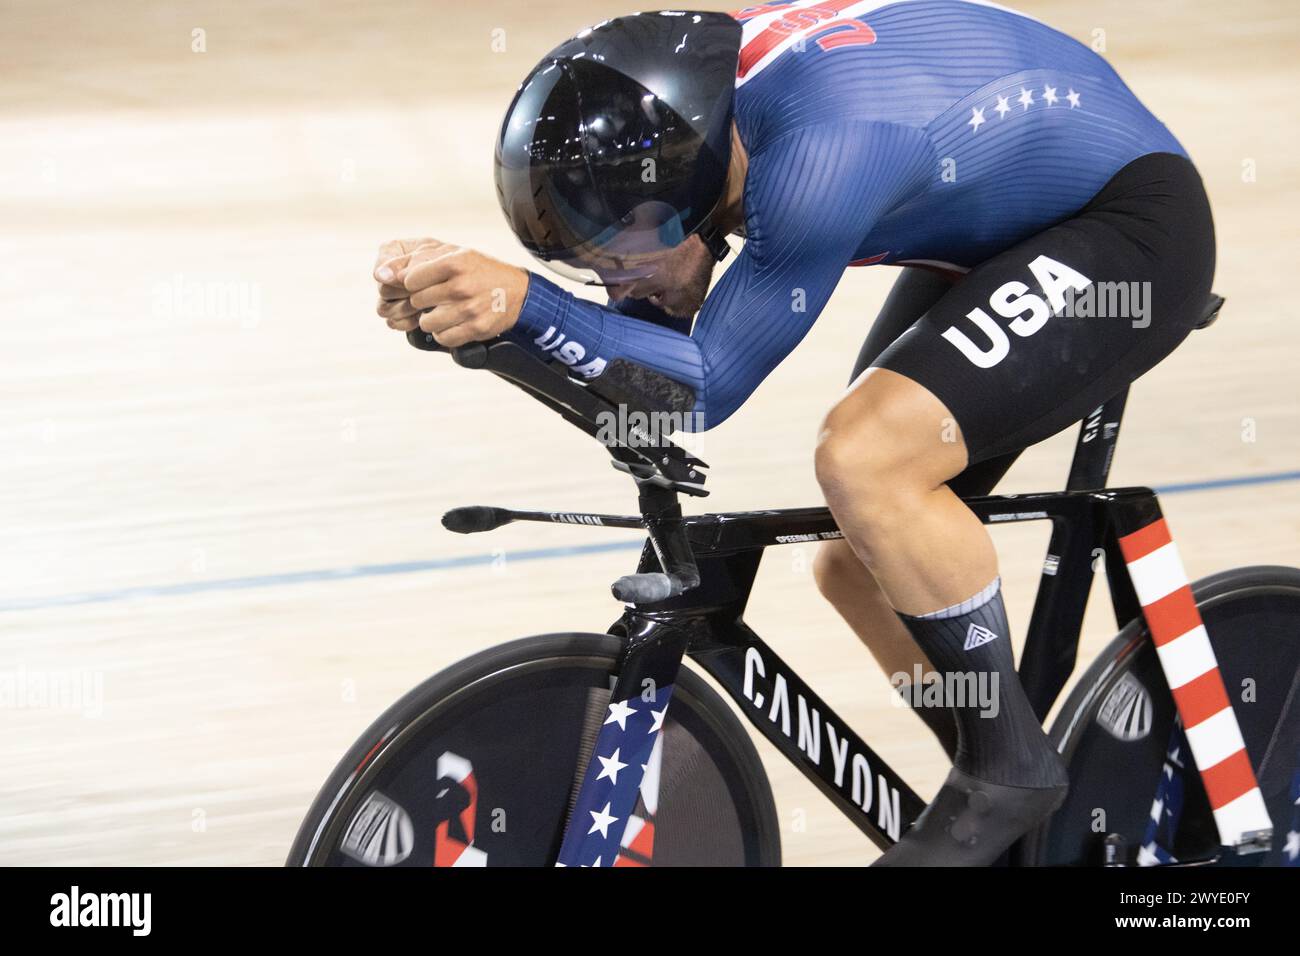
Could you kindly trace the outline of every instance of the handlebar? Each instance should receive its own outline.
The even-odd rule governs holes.
[[[432,334],[425,332],[417,327],[407,332],[406,337],[408,342],[411,346],[423,351],[446,352],[450,350],[438,343]]]

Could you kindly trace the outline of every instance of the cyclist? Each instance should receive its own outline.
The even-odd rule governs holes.
[[[986,865],[1061,804],[1068,778],[1016,678],[994,547],[983,526],[958,496],[989,492],[1020,451],[1070,425],[1166,357],[1189,333],[1209,292],[1215,258],[1212,218],[1201,180],[1181,145],[1095,52],[1030,17],[991,4],[946,0],[909,0],[876,7],[850,0],[800,0],[752,7],[729,14],[664,11],[606,20],[552,51],[522,84],[503,124],[497,152],[497,186],[508,220],[527,249],[558,272],[607,286],[609,306],[583,301],[543,278],[468,249],[430,239],[388,243],[379,253],[380,313],[394,329],[423,328],[449,347],[504,334],[569,364],[573,374],[593,378],[619,357],[651,368],[691,388],[706,428],[724,421],[803,338],[849,265],[889,264],[902,270],[860,354],[849,389],[824,418],[815,457],[816,476],[846,539],[824,546],[816,564],[819,587],[891,674],[920,665],[943,678],[972,676],[997,693],[993,703],[949,699],[921,716],[953,746],[954,766],[928,811],[878,862],[884,865]],[[737,259],[708,291],[731,234],[745,238]]]

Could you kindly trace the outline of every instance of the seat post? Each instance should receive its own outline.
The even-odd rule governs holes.
[[[1090,490],[1104,488],[1107,482],[1121,421],[1130,386],[1125,386],[1123,390],[1102,404],[1082,421],[1066,486],[1067,491]],[[1194,329],[1205,329],[1216,320],[1225,301],[1224,297],[1211,292],[1207,295]]]
[[[1017,669],[1028,698],[1040,720],[1045,720],[1076,662],[1080,629],[1091,587],[1077,588],[1078,578],[1072,573],[1058,574],[1059,569],[1085,567],[1094,557],[1095,529],[1056,517],[1054,521],[1028,631],[1029,636]],[[1066,486],[1068,492],[1102,489],[1106,485],[1129,387],[1125,388],[1093,411],[1082,421]]]
[[[1104,488],[1107,481],[1120,428],[1121,421],[1130,386],[1126,386],[1120,392],[1105,402],[1091,413],[1082,421],[1066,486],[1066,491],[1077,491]]]

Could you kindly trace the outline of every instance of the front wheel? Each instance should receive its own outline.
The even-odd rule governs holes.
[[[525,638],[470,657],[413,689],[374,723],[337,766],[309,810],[286,860],[290,866],[553,866],[598,731],[606,716],[622,641],[611,635],[563,634]],[[604,865],[737,866],[780,865],[780,845],[772,794],[756,750],[730,707],[696,673],[682,666],[664,724],[659,773],[645,775],[635,820],[626,828],[618,857]]]

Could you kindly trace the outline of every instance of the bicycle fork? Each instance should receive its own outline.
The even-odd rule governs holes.
[[[690,639],[690,623],[662,623],[649,611],[632,616],[626,647],[612,690],[606,716],[600,728],[564,835],[556,865],[566,867],[648,866],[653,857],[664,725],[676,678]]]

